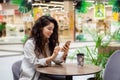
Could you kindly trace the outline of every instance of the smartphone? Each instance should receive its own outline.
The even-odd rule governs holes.
[[[69,47],[71,42],[72,41],[66,41],[65,46]]]
[[[64,44],[65,47],[64,48],[68,47],[66,48],[69,48],[71,41],[66,41],[65,46]],[[68,51],[65,56],[64,61],[66,61]]]

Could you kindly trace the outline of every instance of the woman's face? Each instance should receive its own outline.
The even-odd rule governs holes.
[[[45,37],[46,38],[50,38],[51,34],[53,33],[54,25],[55,24],[51,23],[50,24],[44,27],[43,30],[43,34]]]

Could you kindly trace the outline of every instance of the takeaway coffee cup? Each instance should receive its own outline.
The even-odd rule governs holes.
[[[84,53],[78,53],[77,56],[77,64],[82,67],[84,64]]]

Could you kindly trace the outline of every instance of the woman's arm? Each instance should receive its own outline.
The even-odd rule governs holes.
[[[53,60],[55,63],[59,64],[63,62],[65,62],[68,52],[71,41],[67,41],[58,53],[57,57]]]
[[[34,65],[45,66],[46,66],[53,60],[55,56],[52,56],[45,58],[41,55],[41,57],[39,60],[36,56],[34,50],[35,46],[34,48],[33,40],[29,40],[25,43],[24,48],[24,56],[26,60],[30,63]]]
[[[64,62],[63,55],[64,53],[60,51],[59,53],[58,51],[58,54],[54,60],[53,61],[54,63],[59,64],[63,62]]]
[[[58,46],[56,46],[53,52],[52,56],[48,57],[46,61],[46,63],[48,63],[52,61],[58,56],[58,51],[59,53],[60,47]]]

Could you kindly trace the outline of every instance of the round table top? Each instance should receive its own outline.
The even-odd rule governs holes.
[[[84,64],[84,66],[82,67],[78,66],[77,63],[64,63],[60,65],[55,65],[55,64],[48,67],[41,67],[36,69],[37,71],[44,74],[55,75],[59,75],[63,76],[61,75],[67,76],[72,75],[70,76],[75,76],[80,75],[78,76],[83,75],[87,75],[96,73],[101,71],[102,69],[99,67],[94,65],[88,64]]]

